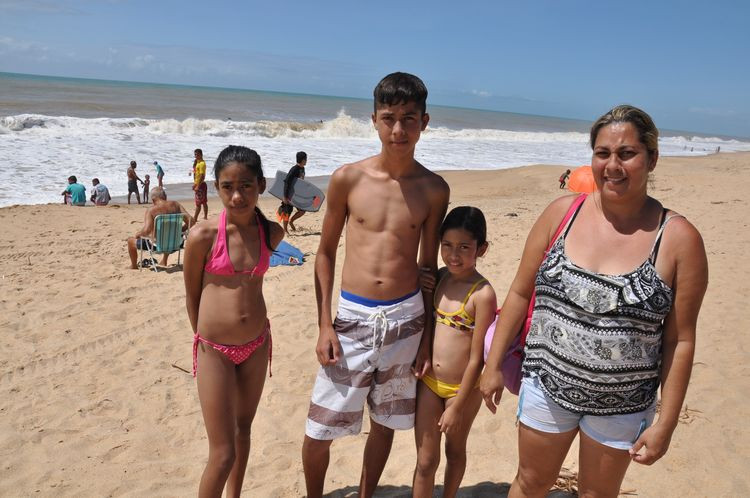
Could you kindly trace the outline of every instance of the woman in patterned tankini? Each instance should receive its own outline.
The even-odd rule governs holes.
[[[658,160],[658,131],[649,116],[639,109],[626,105],[615,107],[596,121],[591,130],[592,168],[597,190],[586,199],[565,226],[557,240],[550,240],[576,196],[566,196],[553,201],[539,217],[528,236],[519,269],[504,303],[480,386],[487,405],[493,412],[503,390],[502,357],[522,324],[533,290],[537,295],[524,353],[523,376],[518,408],[519,467],[508,496],[544,496],[553,484],[574,438],[579,435],[579,492],[581,496],[616,496],[631,460],[648,466],[666,454],[684,400],[693,362],[697,318],[708,280],[706,254],[700,234],[686,218],[664,207],[647,193],[648,178]],[[662,386],[660,410],[656,416],[658,386]]]

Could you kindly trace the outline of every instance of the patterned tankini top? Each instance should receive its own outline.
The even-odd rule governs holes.
[[[564,242],[580,206],[563,232],[553,245],[540,267],[535,280],[536,299],[524,353],[523,374],[538,376],[543,391],[560,406],[575,413],[595,415],[609,415],[633,413],[649,408],[655,400],[659,384],[663,322],[672,307],[673,291],[657,274],[654,264],[665,224],[676,215],[665,218],[666,208],[649,257],[635,270],[623,275],[602,275],[577,266],[566,257]]]

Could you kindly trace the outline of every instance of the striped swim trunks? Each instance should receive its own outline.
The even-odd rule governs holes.
[[[417,380],[411,370],[420,342],[424,325],[424,307],[421,291],[417,290],[404,297],[389,301],[377,301],[364,298],[342,291],[336,318],[333,325],[341,345],[341,354],[338,363],[320,368],[313,390],[306,426],[306,436],[319,440],[331,440],[342,436],[358,434],[361,430],[365,400],[368,405],[370,416],[375,422],[391,429],[411,429],[414,425]]]

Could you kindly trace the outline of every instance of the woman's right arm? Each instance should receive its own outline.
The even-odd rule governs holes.
[[[184,263],[183,270],[186,295],[186,308],[194,335],[197,331],[197,325],[200,300],[202,292],[202,286],[203,272],[206,256],[213,242],[212,230],[204,222],[195,226],[189,233],[185,248]]]
[[[550,241],[565,214],[577,196],[569,195],[553,201],[542,213],[529,232],[516,275],[501,308],[492,342],[480,383],[480,388],[487,408],[494,414],[501,398],[504,384],[501,370],[503,358],[524,322],[535,283],[535,277]]]

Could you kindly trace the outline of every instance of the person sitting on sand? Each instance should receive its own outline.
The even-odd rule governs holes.
[[[151,242],[141,237],[154,237],[155,223],[156,216],[164,214],[182,214],[186,225],[184,228],[189,229],[195,222],[194,218],[188,213],[182,205],[175,201],[171,201],[167,200],[166,192],[161,187],[154,187],[150,193],[153,205],[146,210],[144,217],[144,226],[134,236],[127,239],[127,243],[131,264],[131,269],[137,269],[137,253],[138,249],[147,249]],[[169,253],[162,254],[161,266],[166,266]]]
[[[64,203],[75,206],[85,206],[86,202],[85,186],[77,183],[77,178],[73,175],[67,178],[69,183],[61,195],[64,197]]]
[[[91,201],[97,206],[106,206],[110,202],[111,198],[110,194],[107,187],[105,185],[101,184],[98,178],[94,178],[92,181],[93,188],[92,189]]]

